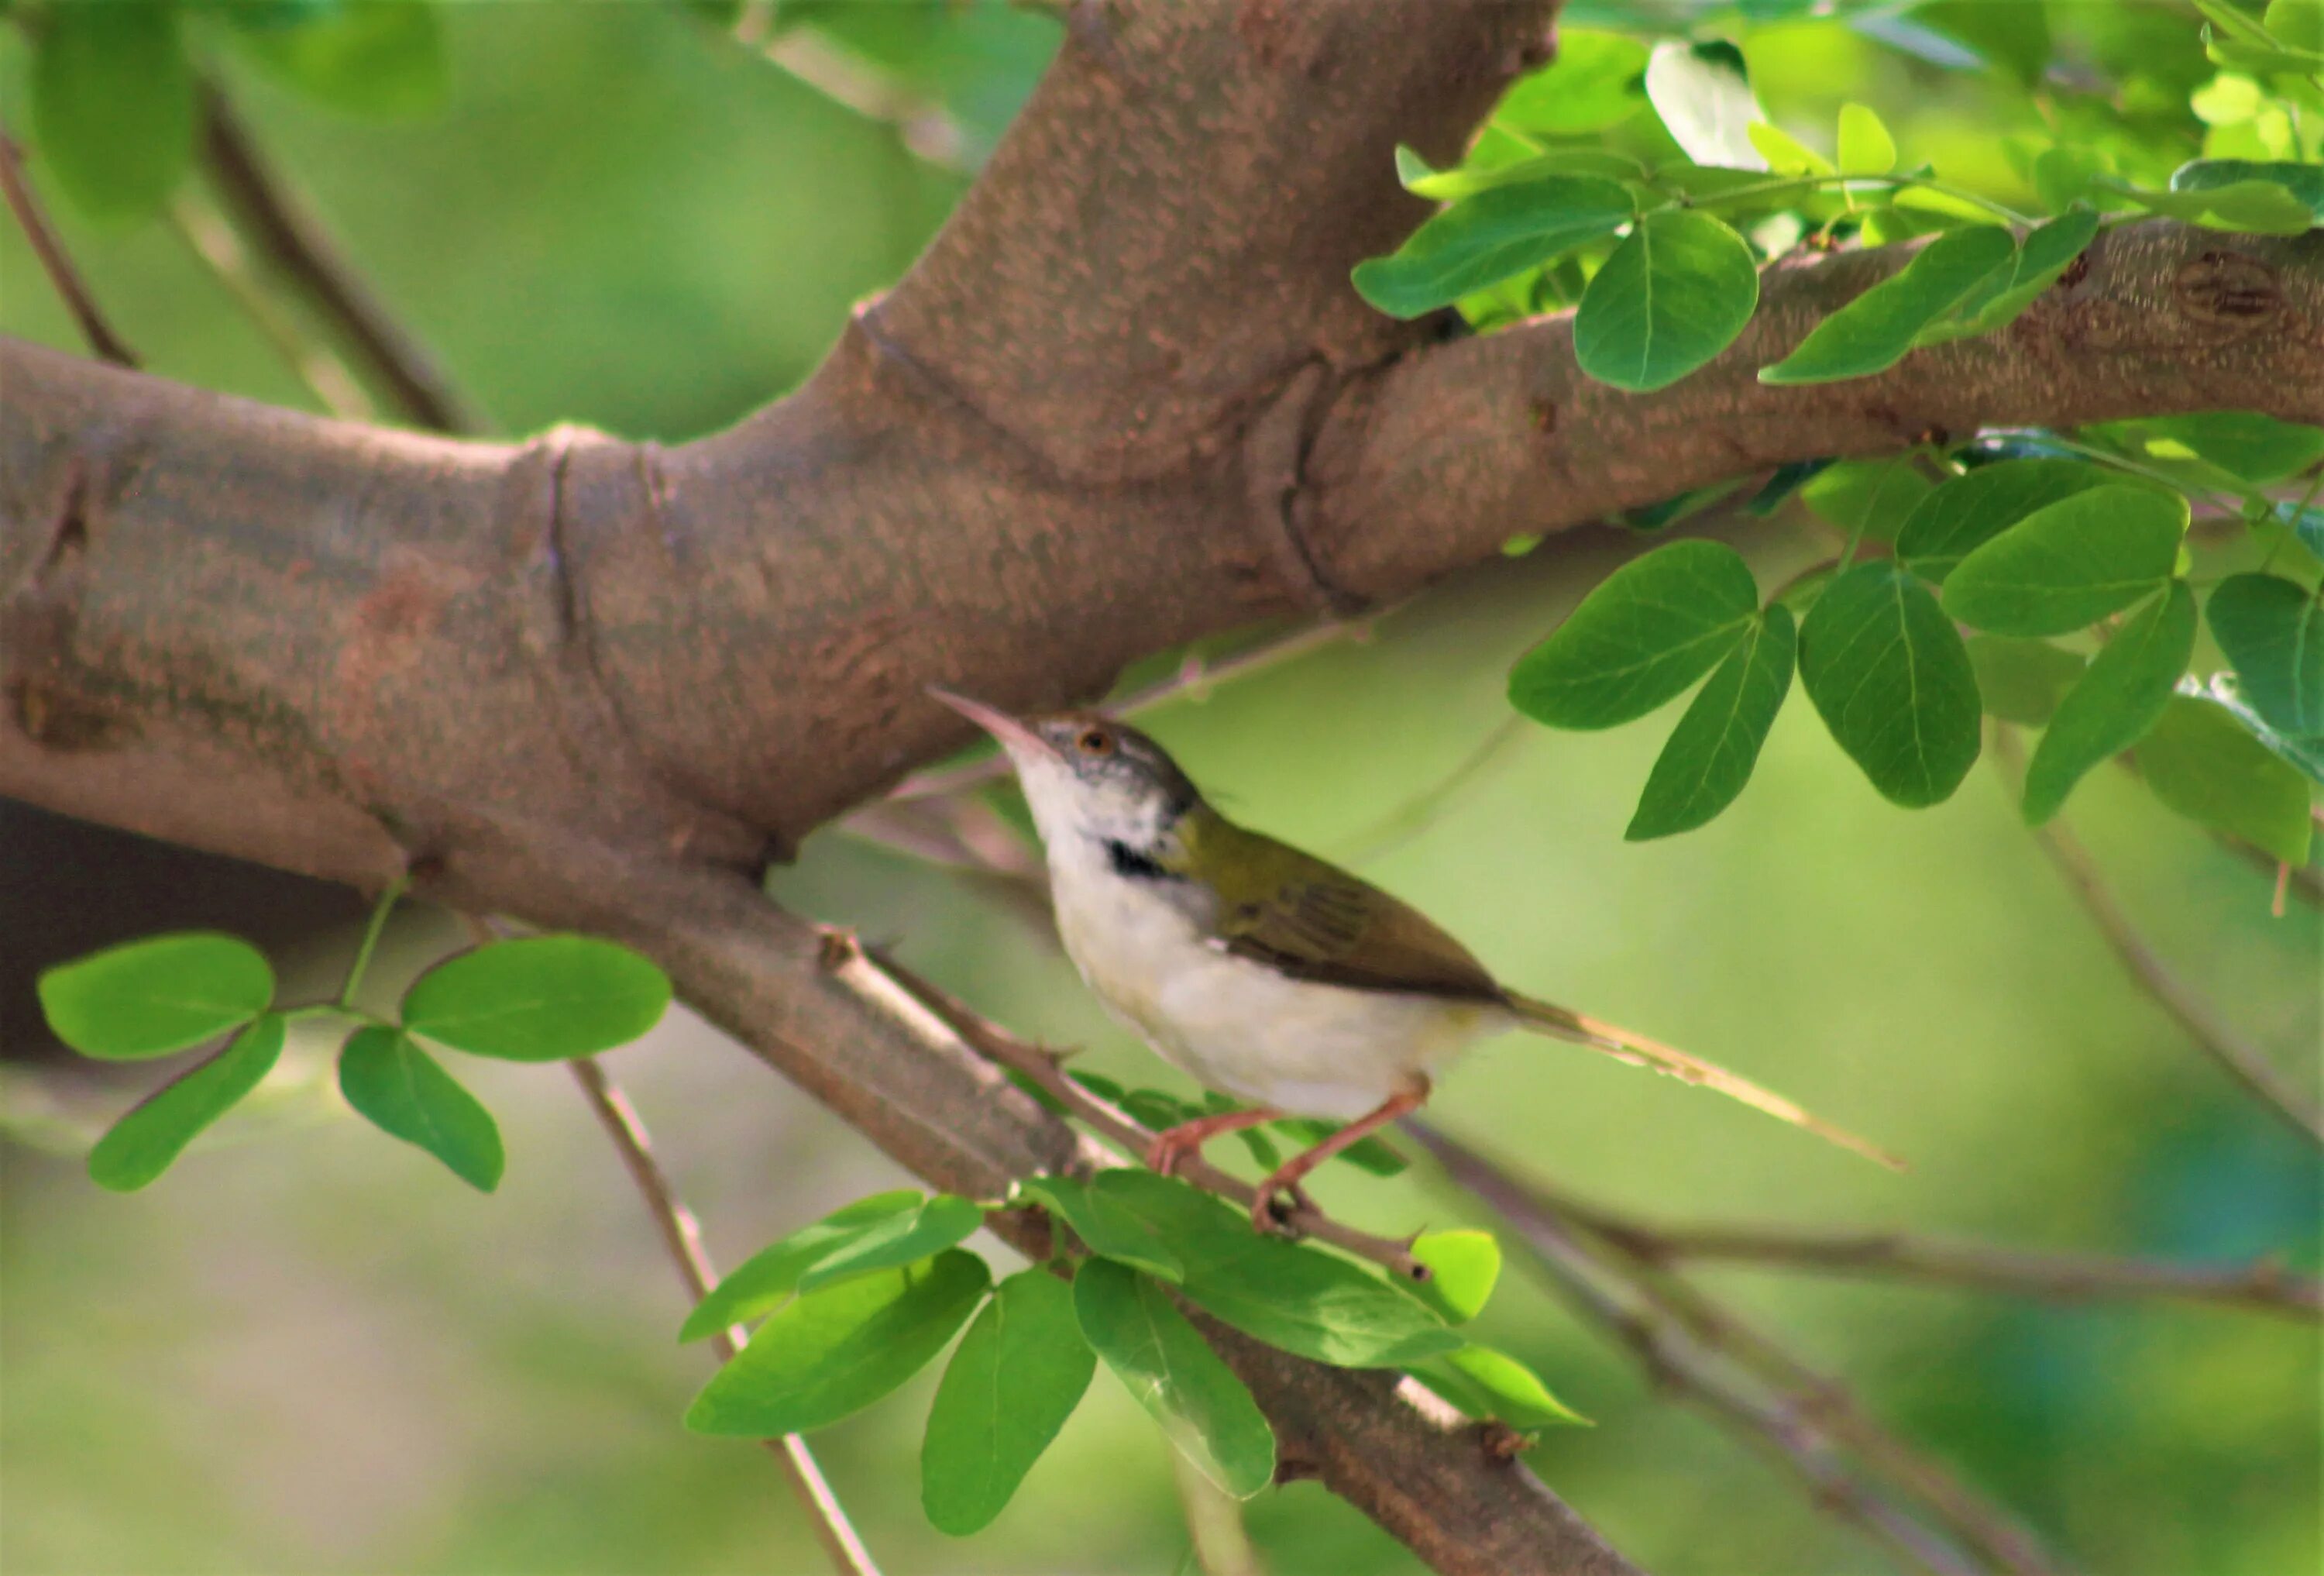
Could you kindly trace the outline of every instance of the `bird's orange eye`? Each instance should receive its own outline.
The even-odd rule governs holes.
[[[1103,755],[1113,750],[1114,742],[1112,736],[1102,729],[1092,727],[1083,732],[1077,741],[1078,746],[1084,752],[1093,755]]]

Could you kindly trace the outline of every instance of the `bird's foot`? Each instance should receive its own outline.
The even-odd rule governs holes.
[[[1305,1235],[1295,1221],[1302,1213],[1312,1215],[1320,1212],[1308,1194],[1296,1180],[1283,1180],[1279,1173],[1259,1184],[1250,1210],[1255,1229],[1262,1234],[1281,1236],[1296,1241]]]
[[[1172,1176],[1189,1153],[1199,1152],[1200,1138],[1184,1138],[1182,1127],[1167,1129],[1157,1136],[1146,1150],[1143,1158],[1147,1167],[1160,1175]]]

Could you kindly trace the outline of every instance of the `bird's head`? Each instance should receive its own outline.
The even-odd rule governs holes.
[[[951,692],[931,687],[931,696],[993,735],[1010,757],[1044,842],[1055,847],[1066,837],[1085,837],[1143,853],[1157,849],[1182,816],[1200,803],[1200,795],[1177,764],[1149,737],[1097,712],[1074,710],[1020,718]]]

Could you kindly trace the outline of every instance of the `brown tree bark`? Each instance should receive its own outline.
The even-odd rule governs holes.
[[[1553,531],[1695,484],[1794,459],[1896,449],[1927,432],[2230,407],[2324,421],[2324,236],[2270,241],[2145,222],[2107,234],[2079,271],[2006,333],[1919,354],[1886,376],[1816,389],[1762,389],[1751,373],[1901,258],[1886,252],[1806,260],[1773,269],[1754,327],[1712,368],[1655,397],[1628,397],[1580,377],[1563,318],[1471,342],[1370,313],[1346,284],[1353,263],[1390,247],[1425,211],[1392,180],[1397,142],[1448,161],[1514,72],[1545,57],[1551,0],[1081,0],[1059,58],[979,182],[909,277],[858,317],[810,382],[726,433],[670,449],[563,429],[522,444],[470,443],[316,419],[15,344],[0,364],[0,794],[164,838],[372,888],[409,869],[423,896],[622,937],[660,959],[689,1000],[931,1183],[976,1194],[1074,1157],[1075,1140],[870,964],[762,901],[750,879],[764,859],[963,736],[920,687],[937,681],[1015,705],[1087,697],[1133,658],[1251,620],[1398,596],[1526,531]],[[1611,1571],[1628,1568],[1532,1477],[1391,1396],[1375,1377],[1331,1371],[1222,1335],[1298,1461],[1447,1571]]]

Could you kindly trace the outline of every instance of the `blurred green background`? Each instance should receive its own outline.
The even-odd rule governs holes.
[[[489,1199],[342,1117],[315,1049],[288,1056],[263,1101],[147,1193],[117,1198],[89,1184],[69,1141],[135,1097],[78,1064],[7,1074],[0,1284],[0,1567],[14,1576],[97,1572],[789,1572],[821,1569],[804,1524],[761,1453],[678,1427],[706,1357],[672,1341],[684,1304],[626,1178],[561,1069],[469,1065],[509,1138],[509,1180]],[[1744,799],[1705,831],[1643,847],[1619,837],[1664,729],[1519,737],[1406,841],[1359,866],[1462,933],[1504,978],[1729,1062],[1913,1157],[1895,1178],[1720,1100],[1536,1041],[1490,1044],[1449,1079],[1434,1108],[1441,1125],[1585,1195],[1655,1218],[1911,1229],[2047,1249],[2314,1263],[2319,1195],[2314,1157],[2230,1084],[2130,982],[1985,772],[1941,809],[1907,816],[1877,798],[1794,696]],[[805,375],[860,298],[899,276],[966,180],[673,5],[462,5],[447,12],[451,91],[440,111],[394,123],[344,119],[222,58],[235,102],[373,281],[503,432],[574,419],[670,441],[721,427]],[[2144,1303],[2049,1307],[1975,1294],[1734,1270],[1703,1276],[1969,1479],[2015,1507],[2087,1569],[2125,1576],[2288,1576],[2318,1569],[2321,1353],[2310,1326]],[[1149,725],[1239,818],[1343,856],[1501,721],[1505,669],[1621,554],[1595,533],[1460,578],[1352,642],[1152,713]],[[1546,1437],[1533,1466],[1619,1546],[1654,1571],[1706,1575],[1881,1570],[1881,1558],[1728,1434],[1652,1393],[1632,1364],[1512,1267],[1485,1324],[1600,1425]],[[888,1571],[1131,1572],[1194,1568],[1165,1444],[1106,1376],[993,1530],[954,1543],[921,1520],[915,1462],[932,1376],[814,1442]],[[852,1131],[699,1026],[676,1022],[612,1061],[724,1263],[856,1194],[904,1180]],[[2267,880],[2103,772],[2070,811],[2163,955],[2309,1085],[2319,1072],[2318,914],[2270,918]],[[984,886],[826,831],[775,884],[784,902],[862,928],[1029,1036],[1090,1047],[1088,1065],[1184,1087],[1103,1019],[1044,932]],[[158,374],[311,409],[314,400],[169,225],[90,226],[50,191],[67,239],[120,328]],[[1842,96],[1878,104],[1916,153],[1965,141],[1986,110],[1973,81],[1934,78],[1888,52],[1774,32],[1753,59],[1770,107],[1823,122]],[[964,163],[1004,121],[1056,41],[1053,23],[1012,7],[956,13],[904,78],[957,119]],[[1313,1484],[1267,1493],[1247,1513],[1260,1560],[1285,1574],[1416,1570],[1401,1548]],[[1453,1223],[1460,1212],[1415,1175],[1327,1179],[1323,1202],[1384,1231]],[[0,329],[79,349],[14,226],[0,230]],[[1806,530],[1779,522],[1738,536],[1769,585],[1807,560]],[[385,997],[453,933],[429,920],[402,927],[373,985]],[[26,51],[0,34],[0,113],[22,131]],[[869,5],[845,23],[865,35],[925,23],[920,7]],[[353,938],[320,935],[293,962],[319,985]]]

